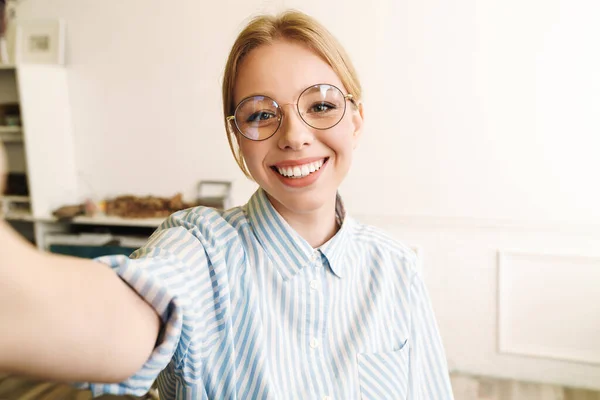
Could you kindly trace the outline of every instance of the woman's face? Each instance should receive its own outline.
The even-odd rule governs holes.
[[[331,84],[342,90],[343,94],[348,93],[337,75],[325,61],[306,47],[296,42],[281,40],[253,50],[246,56],[238,69],[234,93],[235,105],[248,96],[264,95],[274,99],[282,108],[284,116],[280,127],[271,138],[261,141],[252,141],[240,135],[239,140],[240,149],[253,178],[268,194],[277,210],[301,214],[317,210],[326,205],[333,206],[337,190],[350,168],[353,152],[360,135],[362,124],[362,108],[357,109],[350,101],[346,101],[346,112],[340,122],[330,129],[322,130],[312,128],[301,120],[295,105],[301,93],[308,87],[318,84]],[[293,171],[295,166],[303,172],[300,178],[284,176]],[[304,175],[323,163],[321,167],[307,176]]]

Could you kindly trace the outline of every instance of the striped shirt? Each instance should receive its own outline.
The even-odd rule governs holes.
[[[245,206],[223,211],[198,207],[175,213],[162,224],[145,245],[130,257],[112,256],[98,259],[108,264],[160,314],[164,327],[151,357],[135,375],[120,384],[81,384],[77,386],[91,389],[94,394],[145,394],[156,379],[162,399],[409,399],[442,400],[453,399],[444,351],[426,289],[416,268],[417,258],[412,250],[372,227],[361,224],[345,215],[339,195],[337,213],[341,227],[334,237],[317,249],[312,248],[274,209],[264,191],[260,188]]]

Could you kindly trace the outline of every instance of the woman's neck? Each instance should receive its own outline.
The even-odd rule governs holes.
[[[294,230],[308,242],[313,248],[317,248],[324,244],[336,234],[339,229],[337,222],[335,213],[336,207],[336,197],[331,201],[324,204],[319,208],[308,212],[298,213],[288,209],[282,204],[276,201],[269,196],[271,203],[278,212]]]

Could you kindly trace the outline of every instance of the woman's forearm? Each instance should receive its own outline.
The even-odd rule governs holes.
[[[137,371],[148,358],[154,347],[160,327],[159,316],[108,267],[90,260],[42,253],[19,237],[0,219],[0,320],[2,324],[0,331],[0,371],[66,381],[116,382],[123,380]]]

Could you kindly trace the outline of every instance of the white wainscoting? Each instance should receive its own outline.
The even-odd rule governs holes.
[[[600,257],[591,255],[548,254],[507,251],[498,251],[499,271],[499,352],[519,355],[532,356],[600,365]]]

